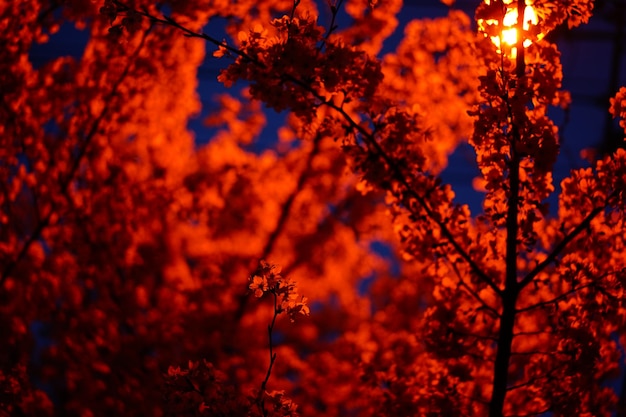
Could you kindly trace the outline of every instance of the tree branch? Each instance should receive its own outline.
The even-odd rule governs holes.
[[[595,207],[585,218],[585,219],[558,243],[546,259],[540,263],[532,270],[520,281],[519,286],[520,290],[527,285],[552,262],[556,260],[556,259],[570,242],[575,238],[584,230],[588,228],[592,220],[608,206]],[[614,192],[608,197],[610,198],[616,192]]]
[[[273,317],[271,322],[268,326],[268,347],[270,360],[268,366],[265,377],[261,384],[259,392],[255,400],[255,402],[262,416],[267,417],[268,413],[265,407],[265,402],[264,397],[267,386],[277,355],[274,351],[273,340],[273,331],[277,317],[281,312],[278,306],[278,296],[275,290],[272,290],[274,311]]]
[[[535,309],[552,305],[566,298],[584,288],[588,288],[594,285],[590,282],[589,284],[583,285],[575,288],[552,299],[547,301],[542,301],[524,308],[518,309],[517,308],[516,313],[524,313]]]
[[[164,15],[162,18],[152,15],[146,10],[137,10],[129,6],[118,0],[114,0],[113,3],[120,7],[123,12],[132,11],[148,19],[152,22],[174,27],[180,30],[188,37],[202,39],[219,47],[225,48],[229,51],[262,68],[265,68],[265,64],[241,50],[229,45],[225,42],[219,40],[208,35],[203,32],[196,32],[191,30],[180,24],[172,18]]]
[[[480,279],[497,293],[501,295],[501,290],[494,282],[477,264],[456,240],[453,234],[441,220],[436,217],[434,212],[423,196],[413,190],[398,165],[384,151],[372,133],[358,123],[340,106],[326,99],[307,83],[289,74],[276,74],[276,77],[282,80],[291,82],[309,93],[319,101],[320,105],[324,105],[338,112],[348,124],[350,128],[360,133],[369,147],[374,149],[374,154],[387,164],[394,178],[402,184],[409,196],[415,199],[430,219],[440,230],[443,235],[455,250],[469,265],[472,270]],[[249,62],[262,68],[266,68],[265,64],[247,54],[243,51],[218,40],[202,32],[198,33],[184,27],[168,16],[161,18],[151,15],[148,11],[134,11],[154,22],[176,27],[189,37],[200,38],[226,49],[234,54],[242,57]],[[116,0],[114,2],[128,11],[135,10]]]
[[[492,313],[496,317],[500,317],[500,313],[494,308],[487,304],[479,295],[476,291],[472,288],[463,280],[459,270],[454,262],[450,262],[451,266],[457,277],[461,286],[463,286],[483,307],[485,309]]]
[[[296,185],[294,189],[283,203],[280,210],[280,214],[276,225],[268,237],[259,259],[267,259],[271,253],[278,238],[284,229],[290,214],[291,210],[296,198],[303,189],[307,181],[312,174],[312,165],[313,161],[320,151],[321,136],[317,135],[313,141],[313,148],[308,155],[305,163],[305,167],[299,176]],[[245,311],[250,294],[246,292],[240,296],[238,306],[234,317],[235,321],[239,321],[243,315]]]
[[[117,79],[108,95],[103,99],[104,107],[89,129],[80,149],[78,154],[74,160],[65,178],[60,181],[60,193],[65,194],[74,179],[80,165],[87,152],[88,149],[102,122],[107,115],[111,107],[112,100],[117,93],[120,86],[129,73],[133,62],[143,48],[148,34],[152,28],[150,26],[144,33],[139,45],[133,53],[132,58],[128,62],[119,78]],[[4,282],[26,255],[31,246],[40,238],[42,233],[49,224],[53,216],[56,212],[56,208],[53,202],[49,211],[38,223],[31,235],[25,242],[15,259],[8,263],[0,278],[0,285]]]

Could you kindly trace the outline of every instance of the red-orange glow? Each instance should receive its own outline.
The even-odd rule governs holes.
[[[506,49],[511,51],[511,56],[516,56],[516,46],[518,42],[518,31],[517,27],[518,21],[518,12],[516,3],[512,0],[504,0],[503,2],[506,6],[506,12],[501,22],[497,19],[479,19],[478,22],[479,29],[484,32],[488,26],[496,26],[501,25],[502,29],[498,35],[490,36],[491,40],[498,49],[499,53],[501,50],[501,45],[506,45]],[[523,27],[525,31],[538,24],[538,18],[530,0],[526,0],[526,6],[524,12],[524,18]],[[530,46],[534,41],[526,37],[523,42],[524,47]],[[541,40],[545,34],[540,34],[536,36],[536,40]],[[485,0],[485,4],[490,5],[492,0]]]

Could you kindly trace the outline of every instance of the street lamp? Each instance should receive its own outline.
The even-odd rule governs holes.
[[[477,22],[479,29],[486,37],[488,36],[496,47],[499,54],[504,49],[513,59],[516,55],[518,40],[518,12],[517,1],[511,0],[484,0],[485,5],[488,7],[488,18],[479,18]],[[525,1],[523,28],[525,39],[522,41],[525,48],[531,45],[535,41],[543,38],[545,34],[539,33],[535,33],[531,35],[531,28],[536,27],[538,20],[537,14],[533,8],[530,0]]]

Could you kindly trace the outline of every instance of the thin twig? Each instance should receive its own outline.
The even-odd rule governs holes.
[[[580,290],[584,288],[592,287],[594,284],[590,283],[575,288],[566,292],[550,300],[539,302],[524,308],[518,309],[517,308],[516,313],[524,313],[539,308],[543,307],[547,307],[551,305],[556,305],[560,301],[574,294]]]
[[[297,7],[300,3],[300,0],[294,0],[293,3],[292,9],[290,15],[290,19],[293,20],[295,15],[295,12]]]
[[[262,415],[267,417],[268,413],[264,405],[264,394],[277,356],[273,349],[274,349],[272,336],[277,316],[281,313],[278,307],[278,296],[275,291],[271,291],[274,299],[274,312],[272,320],[268,328],[268,337],[269,355],[270,359],[267,371],[264,379],[261,383],[261,387],[256,399],[256,403]]]
[[[519,289],[523,288],[527,285],[551,263],[555,261],[568,244],[578,236],[583,231],[588,228],[592,220],[600,213],[604,211],[607,206],[606,204],[603,206],[594,208],[585,218],[583,221],[564,237],[562,241],[557,244],[549,255],[522,279],[519,284]],[[614,190],[607,199],[607,202],[615,194]]]
[[[455,262],[450,262],[451,266],[457,277],[460,285],[464,287],[483,307],[485,309],[492,313],[495,317],[499,317],[500,313],[494,308],[487,304],[479,295],[479,294],[464,281],[460,272],[456,266]]]
[[[535,376],[525,381],[515,385],[510,386],[506,388],[507,392],[515,390],[531,385],[537,381],[544,379],[548,379],[552,377],[552,374],[561,368],[565,367],[569,362],[563,362],[558,365],[547,371],[545,375]]]
[[[554,352],[534,351],[528,351],[518,352],[512,351],[510,356],[531,356],[538,355],[551,356],[555,356],[560,353],[560,354],[565,355],[562,353],[558,352]]]
[[[253,57],[247,54],[241,50],[229,45],[225,42],[212,37],[202,32],[195,32],[178,23],[177,21],[170,17],[164,15],[162,19],[151,14],[146,10],[136,10],[117,0],[114,0],[114,4],[122,7],[122,11],[133,11],[155,23],[159,23],[165,25],[172,26],[184,32],[185,36],[193,38],[199,38],[209,42],[219,47],[225,48],[229,51],[262,68],[265,68],[265,64]]]
[[[332,4],[333,0],[328,1],[330,7],[331,13],[331,21],[325,35],[319,48],[320,52],[323,49],[331,35],[338,27],[335,22],[336,22],[336,18],[339,10],[342,6],[343,0],[339,0],[336,4]]]
[[[592,281],[572,289],[550,300],[539,302],[517,310],[515,310],[519,313],[530,311],[537,308],[553,305],[584,288],[593,288],[613,301],[617,301],[619,298],[611,294],[598,284],[598,281],[611,275],[615,275],[619,273],[625,273],[626,267],[618,270],[606,272],[594,278],[590,278]]]

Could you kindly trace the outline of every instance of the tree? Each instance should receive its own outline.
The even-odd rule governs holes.
[[[551,176],[559,149],[558,130],[547,114],[550,107],[567,107],[558,49],[543,36],[558,25],[577,26],[591,18],[592,0],[485,1],[476,9],[477,34],[468,15],[452,8],[446,18],[411,21],[395,51],[381,57],[381,47],[397,24],[401,1],[332,1],[210,2],[198,0],[161,2],[144,1],[28,1],[1,4],[0,84],[2,88],[0,167],[0,328],[6,342],[0,357],[0,402],[4,415],[542,415],[610,415],[622,402],[612,381],[624,374],[621,351],[626,344],[625,317],[624,199],[626,152],[621,149],[562,181],[556,209],[548,207],[547,198],[556,192]],[[474,147],[484,189],[483,212],[477,215],[455,201],[452,187],[440,179],[449,154],[463,141]],[[216,132],[205,145],[196,144],[186,123],[201,107],[196,92],[199,64],[215,58],[224,65],[218,81],[239,91],[218,96],[219,108],[204,120]],[[43,43],[68,22],[90,33],[81,58],[59,57],[36,69],[28,57],[33,43]],[[262,105],[287,115],[275,146],[256,153],[249,146],[260,138],[267,117]],[[626,87],[612,99],[610,111],[626,131]],[[509,21],[511,13],[522,17],[531,5],[537,17]],[[205,45],[212,46],[213,57],[205,57]],[[517,35],[507,44],[506,30]]]

